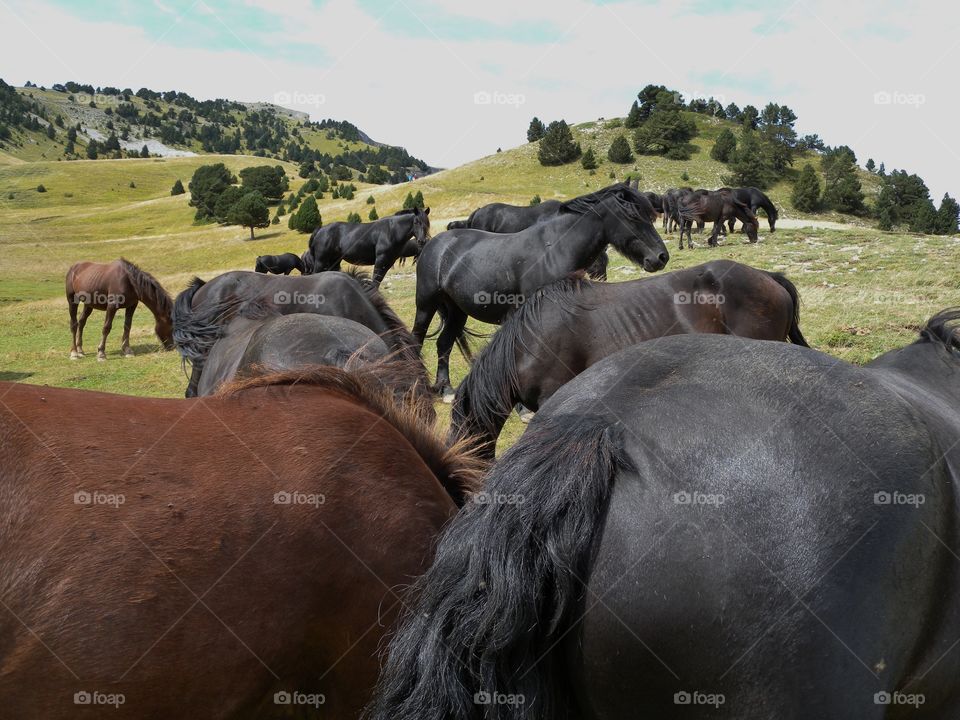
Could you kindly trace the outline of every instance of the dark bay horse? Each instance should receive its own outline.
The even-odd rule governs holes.
[[[285,253],[278,255],[265,255],[256,257],[255,271],[261,273],[267,273],[281,275],[289,275],[294,269],[298,270],[301,274],[305,274],[305,267],[302,258],[293,253]]]
[[[672,232],[675,227],[681,225],[681,219],[679,213],[679,208],[682,201],[686,196],[694,192],[693,187],[683,187],[676,189],[668,189],[661,197],[661,202],[663,210],[663,228],[665,232]]]
[[[207,354],[223,333],[226,325],[235,317],[244,314],[245,308],[270,304],[281,314],[310,313],[347,318],[367,327],[382,337],[397,359],[421,364],[419,346],[405,325],[363,273],[354,271],[348,273],[328,272],[305,276],[271,276],[253,272],[233,271],[218,276],[206,282],[196,277],[176,298],[173,314],[175,343],[183,359],[192,366],[186,397],[195,397]]]
[[[960,502],[960,329],[960,309],[934,316],[917,341],[861,367],[806,348],[722,335],[678,335],[630,347],[594,365],[556,393],[487,477],[484,492],[462,510],[440,540],[433,566],[412,591],[413,605],[392,642],[370,720],[507,719],[511,720],[677,718],[768,720],[772,718],[947,719],[960,717]]]
[[[687,233],[688,247],[692,248],[691,229],[694,222],[701,224],[707,222],[714,222],[714,227],[708,239],[709,246],[716,246],[721,228],[729,218],[740,219],[750,242],[755,243],[758,239],[757,233],[758,223],[756,216],[748,206],[735,198],[731,191],[722,189],[715,191],[699,190],[680,198],[678,213],[681,219],[681,224],[679,248],[683,250],[683,235]]]
[[[422,209],[403,210],[393,215],[365,224],[337,222],[318,228],[311,237],[309,243],[310,262],[309,267],[315,272],[340,269],[342,261],[357,265],[373,265],[373,283],[378,286],[388,271],[403,253],[409,240],[413,238],[421,250],[430,237],[429,208]]]
[[[373,366],[372,372],[397,398],[399,402],[410,405],[423,420],[431,424],[437,419],[423,362],[390,359],[391,350],[381,337],[367,327],[347,318],[309,313],[279,314],[275,308],[269,305],[252,312],[244,310],[227,325],[207,356],[197,390],[199,396],[210,395],[235,378],[244,378],[318,365],[326,365],[348,369]]]
[[[453,221],[447,225],[447,229],[472,229],[504,234],[517,233],[545,220],[553,218],[561,212],[563,202],[556,200],[546,200],[532,206],[520,206],[503,203],[492,203],[475,210],[466,221]],[[583,268],[591,278],[598,280],[606,280],[609,257],[604,249]],[[653,193],[643,193],[649,196]]]
[[[727,260],[721,260],[648,278],[618,283],[593,283],[575,276],[544,287],[507,319],[475,359],[469,373],[457,389],[452,409],[451,438],[473,436],[481,440],[484,453],[492,459],[496,440],[513,407],[519,403],[535,411],[563,385],[590,366],[621,349],[654,338],[683,333],[721,333],[807,345],[799,327],[799,297],[796,288],[786,277]]]
[[[488,323],[498,324],[539,288],[586,266],[608,245],[612,245],[633,262],[640,264],[650,273],[666,266],[669,254],[653,224],[656,214],[649,200],[632,187],[621,183],[563,203],[560,214],[517,233],[497,234],[471,229],[450,230],[436,236],[425,248],[417,264],[416,311],[413,335],[422,344],[435,313],[439,313],[442,325],[437,342],[438,368],[435,389],[452,398],[449,376],[449,355],[454,343],[466,344],[465,329],[467,318],[472,317]]]
[[[756,213],[758,209],[763,209],[767,216],[769,228],[771,233],[775,232],[775,225],[778,218],[778,212],[775,206],[766,194],[754,187],[742,187],[740,188],[721,188],[721,190],[728,190],[733,193],[734,198],[748,206],[752,212]],[[736,218],[729,218],[729,231],[733,232],[736,220]]]
[[[292,717],[355,718],[369,697],[379,670],[378,651],[401,605],[400,591],[429,564],[436,536],[476,484],[481,471],[475,458],[450,448],[413,414],[395,404],[368,369],[349,372],[329,367],[248,380],[218,397],[187,400],[145,398],[0,382],[0,599],[0,689],[4,717],[66,720],[84,716],[138,719]]]
[[[121,351],[124,356],[132,356],[129,339],[134,314],[138,304],[142,302],[155,316],[155,332],[166,350],[173,349],[171,310],[173,305],[170,296],[153,276],[125,259],[121,259],[107,263],[83,262],[75,263],[67,272],[65,280],[65,290],[69,308],[71,339],[70,359],[84,358],[82,336],[87,320],[94,309],[105,311],[105,317],[101,341],[97,350],[98,360],[106,360],[106,339],[111,330],[115,313],[122,308],[125,312]],[[84,307],[78,320],[77,314],[81,302]]]

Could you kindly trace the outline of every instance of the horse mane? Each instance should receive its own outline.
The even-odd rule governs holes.
[[[383,338],[391,348],[397,352],[398,357],[416,362],[422,365],[418,344],[410,331],[402,320],[391,307],[370,278],[370,274],[353,266],[342,272],[358,284],[385,324],[388,328],[387,332],[383,334]]]
[[[638,207],[646,205],[653,211],[652,205],[648,199],[633,187],[622,183],[617,183],[589,194],[577,197],[561,203],[559,213],[571,213],[583,215],[589,212],[595,212],[597,205],[611,198],[615,200],[619,208],[627,215],[640,219],[648,219],[639,212]]]
[[[925,326],[921,331],[917,342],[932,342],[939,343],[951,351],[960,351],[960,307],[946,308],[930,318]]]
[[[119,262],[137,293],[139,299],[157,315],[162,315],[169,319],[172,317],[173,301],[168,293],[154,276],[139,267],[133,263],[121,257]]]
[[[414,400],[399,402],[384,384],[384,379],[404,370],[395,361],[387,360],[349,369],[319,365],[235,380],[220,389],[216,395],[227,398],[255,388],[302,385],[320,388],[346,396],[382,418],[404,436],[435,475],[458,507],[462,507],[471,494],[479,490],[487,465],[466,440],[448,446],[433,427],[425,422],[419,413]]]
[[[541,288],[507,318],[473,362],[469,372],[458,387],[453,404],[450,440],[456,440],[478,429],[485,435],[481,439],[486,442],[494,442],[500,428],[514,406],[519,389],[519,379],[516,361],[516,349],[522,338],[525,330],[530,329],[535,336],[539,336],[542,308],[549,302],[565,312],[571,312],[583,306],[578,303],[577,293],[593,284],[581,270]],[[492,454],[492,447],[483,447],[484,451]]]
[[[273,305],[265,301],[253,300],[230,297],[197,310],[193,308],[193,296],[207,282],[198,277],[194,277],[183,291],[177,295],[173,308],[174,342],[183,359],[183,363],[201,361],[205,360],[213,346],[223,335],[227,326],[231,320],[238,316],[258,319],[274,313],[278,314]]]

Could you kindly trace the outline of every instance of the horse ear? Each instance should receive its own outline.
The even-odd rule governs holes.
[[[639,182],[639,178],[635,178],[630,185],[631,188],[637,190]]]
[[[426,209],[425,207],[424,213],[425,215],[429,215],[430,213],[430,209],[428,206]]]

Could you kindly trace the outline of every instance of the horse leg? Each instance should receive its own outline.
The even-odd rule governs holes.
[[[432,303],[422,303],[418,300],[415,317],[412,333],[420,348],[422,353],[422,346],[430,325],[436,312],[436,306]]]
[[[465,327],[468,316],[453,305],[448,310],[443,329],[437,339],[438,366],[435,386],[435,390],[442,396],[443,402],[449,404],[453,402],[454,396],[454,390],[450,382],[449,373],[449,364],[450,356],[453,346]]]
[[[104,361],[107,359],[105,349],[107,337],[111,330],[114,316],[118,308],[114,305],[107,304],[105,312],[105,319],[102,332],[102,338],[98,348],[98,361]]]
[[[123,333],[121,350],[123,357],[130,357],[134,355],[134,353],[130,347],[130,342],[129,338],[131,330],[134,313],[136,305],[125,308],[125,312]]]
[[[716,221],[713,228],[711,233],[708,239],[708,245],[712,247],[716,247],[718,245],[718,241],[721,228],[723,224],[722,219]]]
[[[77,316],[78,304],[69,301],[69,311],[71,335],[71,340],[70,359],[77,359],[81,356],[77,348],[77,333],[78,325]]]
[[[85,302],[78,323],[76,341],[77,353],[80,358],[85,356],[82,345],[83,343],[83,334],[86,322],[93,310],[93,306]]]

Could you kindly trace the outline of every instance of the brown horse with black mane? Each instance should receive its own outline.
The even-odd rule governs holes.
[[[124,326],[121,351],[124,357],[134,355],[129,343],[129,338],[134,312],[141,301],[156,317],[155,331],[165,350],[173,349],[172,299],[155,277],[123,258],[109,263],[79,262],[71,266],[66,275],[65,288],[69,309],[72,340],[70,354],[71,360],[84,357],[82,342],[83,331],[88,318],[94,309],[106,311],[101,341],[98,347],[98,360],[106,361],[106,339],[111,330],[115,314],[122,307],[125,311]],[[81,302],[84,307],[78,321],[77,313]]]
[[[134,397],[0,382],[0,671],[4,717],[57,720],[76,717],[96,705],[111,717],[144,719],[272,717],[293,711],[333,718],[357,717],[378,676],[378,650],[401,605],[401,590],[430,564],[436,535],[478,483],[483,465],[461,447],[448,448],[415,414],[397,404],[369,369],[349,372],[328,366],[239,382],[217,397],[183,400]]]

